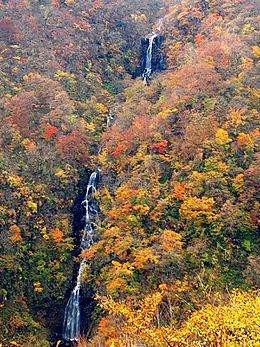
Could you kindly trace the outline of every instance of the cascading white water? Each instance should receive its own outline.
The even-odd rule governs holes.
[[[80,306],[80,294],[82,275],[87,260],[82,260],[79,269],[76,284],[72,292],[65,309],[63,325],[63,331],[62,335],[64,340],[76,341],[80,339],[81,333]],[[90,248],[93,244],[94,229],[92,223],[98,213],[97,208],[96,209],[90,196],[97,191],[97,184],[98,172],[93,172],[90,176],[86,191],[85,199],[82,203],[85,208],[85,225],[80,247],[82,250]],[[156,38],[161,30],[163,19],[160,19],[156,29],[148,38],[149,42],[146,54],[146,60],[145,69],[142,75],[145,85],[147,85],[152,72],[153,47],[155,38]],[[107,127],[109,127],[114,118],[112,114],[109,114],[107,121]],[[101,151],[101,147],[99,151]]]
[[[157,34],[153,32],[151,37],[147,38],[149,39],[149,43],[146,54],[146,62],[145,69],[143,73],[143,77],[144,83],[146,86],[148,83],[148,79],[150,78],[152,71],[152,58],[153,44],[154,40],[157,36]]]
[[[161,18],[158,23],[158,25],[155,32],[151,32],[153,33],[148,37],[147,38],[149,41],[148,47],[146,53],[146,58],[145,69],[142,75],[144,82],[144,83],[147,87],[149,79],[152,73],[152,65],[153,49],[154,41],[156,37],[158,37],[159,32],[161,31],[161,27],[163,23],[163,19]]]
[[[80,264],[77,279],[76,285],[73,290],[66,306],[64,315],[63,328],[63,333],[62,335],[64,340],[68,340],[75,341],[79,340],[81,334],[80,307],[80,294],[82,273],[84,269],[84,265],[86,264],[86,260],[83,259]],[[98,172],[93,172],[90,177],[88,183],[86,191],[85,199],[82,203],[84,206],[86,211],[85,214],[85,225],[83,235],[81,241],[81,249],[85,249],[90,248],[93,244],[94,229],[92,223],[98,212],[93,203],[91,205],[91,195],[96,192],[97,184]]]

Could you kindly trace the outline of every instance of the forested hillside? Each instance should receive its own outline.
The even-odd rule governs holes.
[[[0,248],[0,346],[43,347],[57,346],[100,347],[174,346],[260,347],[259,257],[259,84],[258,73],[260,52],[258,28],[259,16],[257,0],[91,0],[0,0]],[[79,266],[83,263],[80,282],[81,340],[65,341],[62,332],[64,311],[76,282]],[[91,194],[99,213],[92,224],[94,233],[92,247],[81,247],[84,224],[84,203],[89,203],[86,191],[91,172],[98,172],[97,190],[92,184]],[[151,80],[147,84],[141,79],[145,64],[148,36],[158,31],[153,47]]]

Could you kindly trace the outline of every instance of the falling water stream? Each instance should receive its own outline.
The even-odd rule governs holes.
[[[152,65],[153,51],[154,41],[157,36],[158,38],[158,35],[161,30],[162,25],[163,23],[163,19],[161,18],[158,23],[156,30],[152,32],[150,36],[146,37],[149,41],[148,47],[146,53],[146,60],[145,67],[144,71],[142,75],[143,79],[145,85],[148,86],[149,80],[152,73]]]
[[[82,281],[82,273],[84,272],[84,268],[87,260],[83,259],[80,264],[77,277],[76,285],[72,291],[65,309],[63,324],[63,329],[62,336],[64,340],[76,341],[80,339],[81,334],[80,303],[80,293]],[[95,205],[95,201],[92,195],[96,192],[99,173],[99,170],[91,173],[88,183],[85,198],[82,204],[85,209],[85,225],[80,247],[82,250],[90,248],[93,244],[94,228],[93,223],[97,217],[98,211],[97,207]],[[158,35],[161,30],[163,19],[160,19],[158,23],[157,27],[148,38],[149,42],[146,53],[146,62],[144,71],[142,75],[145,85],[148,85],[149,79],[152,73],[152,64],[154,40]],[[114,118],[110,113],[107,122],[107,128],[111,125]]]
[[[76,284],[71,294],[65,309],[63,324],[63,331],[62,335],[64,340],[68,340],[75,341],[79,340],[81,333],[80,308],[80,292],[82,280],[82,274],[87,260],[83,259],[80,264]],[[82,203],[85,209],[85,225],[83,235],[81,241],[81,246],[80,246],[82,250],[90,248],[93,244],[94,228],[92,224],[96,217],[98,213],[97,209],[93,201],[92,194],[96,192],[99,172],[94,171],[91,175],[89,179],[86,191],[85,199]]]

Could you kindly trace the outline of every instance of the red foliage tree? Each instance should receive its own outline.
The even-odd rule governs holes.
[[[55,146],[57,151],[63,159],[84,161],[88,157],[87,148],[87,140],[86,136],[83,131],[79,130],[73,130],[70,134],[66,135],[62,135],[58,138]]]
[[[151,149],[153,149],[157,152],[161,154],[163,154],[165,151],[168,144],[168,141],[167,140],[163,140],[163,141],[151,145]]]
[[[44,135],[43,135],[45,139],[50,140],[52,140],[55,136],[58,130],[58,128],[57,127],[50,125],[52,124],[47,124],[44,128]]]

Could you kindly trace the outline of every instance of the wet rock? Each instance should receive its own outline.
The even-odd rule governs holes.
[[[165,69],[166,69],[166,59],[162,51],[161,47],[164,40],[164,36],[156,36],[153,42],[152,59],[151,64],[152,62],[152,72],[161,71]],[[149,39],[144,37],[141,41],[141,46],[139,59],[139,63],[132,75],[133,78],[135,78],[142,75],[145,69],[146,61],[146,57],[147,51],[149,44]]]

